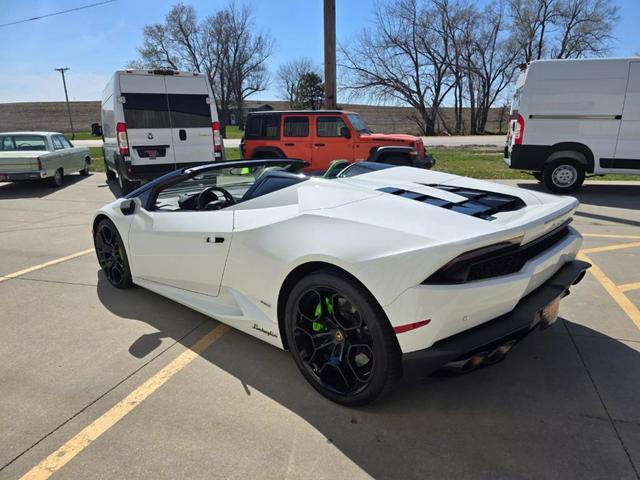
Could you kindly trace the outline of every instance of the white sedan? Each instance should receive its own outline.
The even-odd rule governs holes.
[[[589,264],[575,260],[582,238],[569,224],[578,202],[573,198],[554,196],[433,171],[363,162],[349,165],[332,178],[311,177],[298,173],[307,163],[295,160],[263,160],[220,163],[176,170],[101,208],[92,223],[96,252],[105,277],[118,289],[138,284],[292,353],[298,368],[313,387],[329,399],[347,405],[363,405],[388,390],[402,376],[426,375],[446,366],[466,371],[502,360],[511,347],[535,328],[548,326],[557,319],[560,300],[583,276]]]

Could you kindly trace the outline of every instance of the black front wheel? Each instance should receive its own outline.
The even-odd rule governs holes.
[[[133,284],[127,254],[122,240],[114,224],[109,219],[103,219],[99,223],[94,233],[94,244],[99,264],[104,274],[111,284],[116,287],[122,289],[130,288]]]
[[[348,406],[357,406],[371,402],[390,389],[401,376],[400,351],[394,334],[384,312],[369,292],[360,285],[345,276],[329,271],[317,271],[302,279],[293,289],[288,298],[285,318],[288,346],[300,371],[315,389],[330,400]]]

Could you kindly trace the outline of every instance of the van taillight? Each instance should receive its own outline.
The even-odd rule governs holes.
[[[514,139],[514,144],[518,145],[522,144],[524,129],[524,118],[518,113],[516,117],[516,123],[514,127],[514,133],[513,131]]]
[[[116,127],[117,137],[117,141],[119,149],[120,156],[129,156],[129,147],[126,127],[125,123],[121,123],[117,123]]]
[[[213,136],[214,148],[214,152],[221,152],[222,150],[222,143],[220,131],[220,123],[217,121],[212,123]]]
[[[37,165],[39,171],[43,170],[43,167],[41,159],[38,156],[37,161]]]

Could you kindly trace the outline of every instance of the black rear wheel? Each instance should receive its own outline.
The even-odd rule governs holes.
[[[288,298],[285,317],[288,345],[301,372],[316,390],[334,402],[350,406],[362,405],[371,402],[392,387],[401,374],[400,353],[392,330],[383,312],[371,294],[360,285],[341,275],[328,271],[318,271],[304,278],[295,286]]]
[[[113,286],[123,289],[130,288],[133,284],[127,254],[122,240],[114,224],[109,219],[103,219],[99,223],[94,233],[94,243],[95,249],[100,266],[105,276]]]

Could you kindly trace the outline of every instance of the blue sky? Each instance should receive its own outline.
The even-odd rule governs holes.
[[[0,102],[31,101],[52,101],[64,99],[60,76],[53,68],[61,66],[69,66],[68,79],[70,98],[74,100],[96,100],[111,73],[136,57],[136,47],[141,44],[143,25],[161,20],[176,0],[119,0],[113,3],[67,14],[0,28]],[[279,64],[293,58],[307,56],[322,64],[322,0],[238,0],[253,8],[257,30],[269,31],[276,41],[276,49],[269,63],[269,70],[274,73]],[[0,24],[72,8],[96,2],[96,0],[2,0],[0,7]],[[363,28],[369,24],[372,18],[373,0],[337,0],[337,33],[339,42],[346,44]],[[615,33],[619,40],[614,47],[614,54],[619,57],[640,52],[640,37],[637,33],[637,23],[640,18],[640,0],[619,0],[621,20]],[[190,2],[202,17],[222,6],[224,1],[196,0]],[[277,99],[277,90],[273,87],[257,96],[262,99]]]

